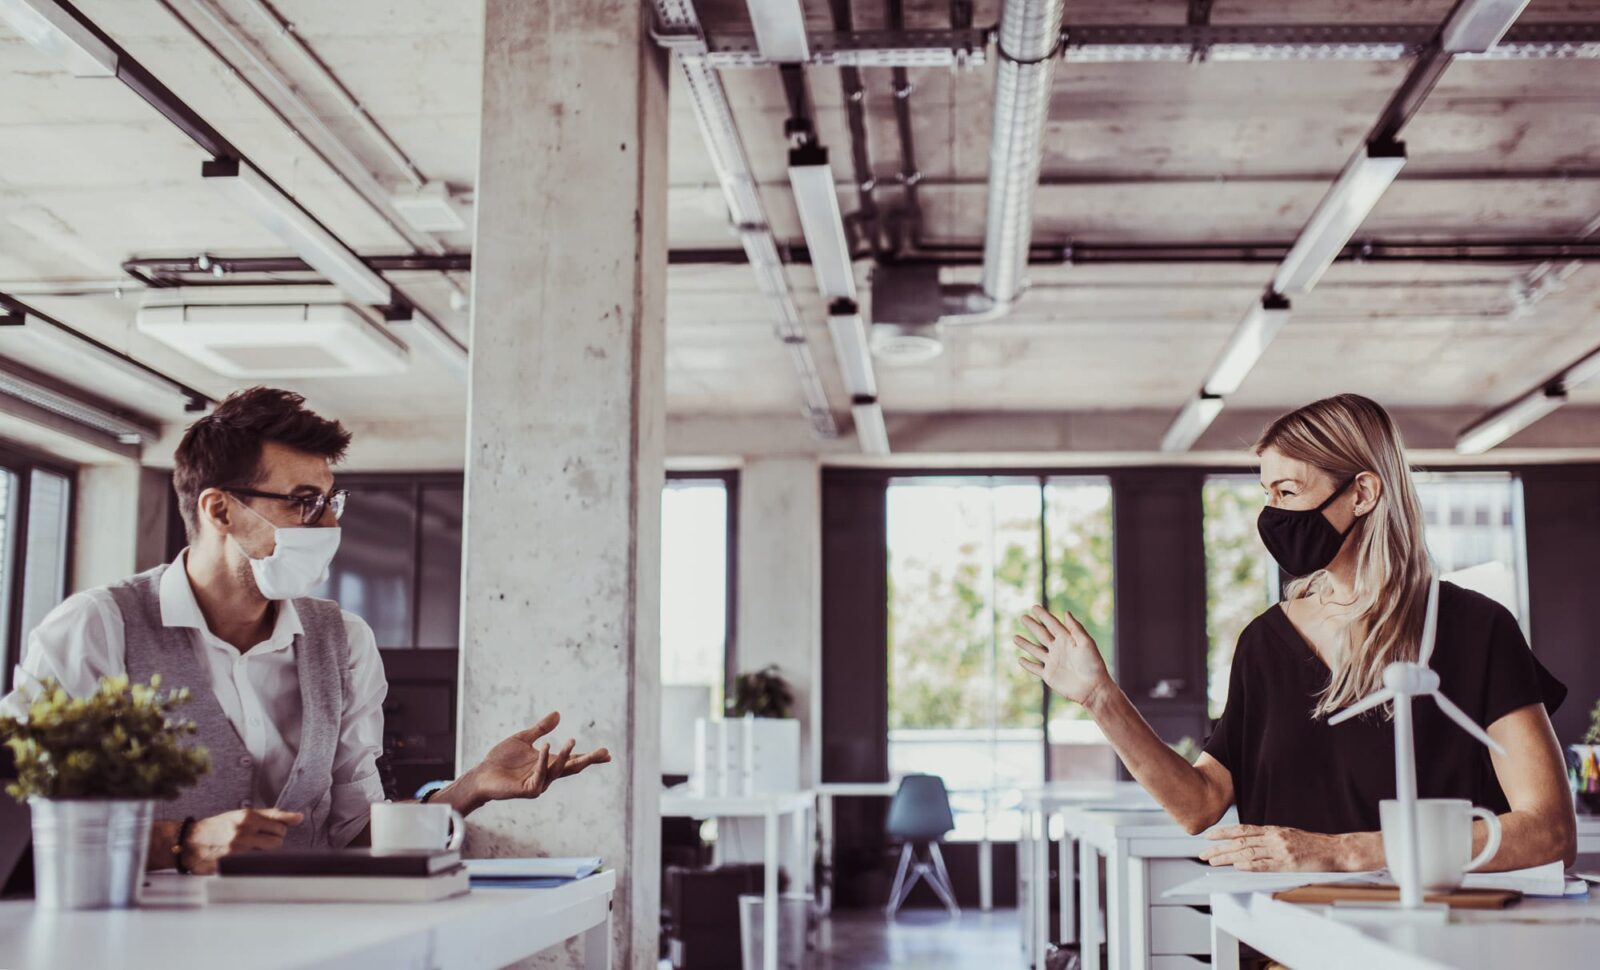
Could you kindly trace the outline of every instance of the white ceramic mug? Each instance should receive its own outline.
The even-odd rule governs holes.
[[[464,816],[447,804],[392,803],[373,803],[370,813],[371,846],[375,852],[422,851],[459,848],[465,836]]]
[[[1465,873],[1475,870],[1493,858],[1501,843],[1501,824],[1493,812],[1473,805],[1465,799],[1418,799],[1415,804],[1420,884],[1426,892],[1449,892],[1459,887]],[[1400,803],[1396,800],[1383,800],[1380,804],[1382,837],[1388,868],[1397,879],[1401,864],[1399,853],[1402,845]],[[1488,825],[1488,836],[1483,850],[1475,857],[1471,856],[1473,818],[1482,818]]]

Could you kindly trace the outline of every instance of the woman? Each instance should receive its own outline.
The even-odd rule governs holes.
[[[1379,800],[1394,797],[1393,733],[1385,707],[1332,727],[1326,718],[1378,689],[1387,663],[1417,658],[1430,578],[1422,515],[1398,431],[1382,407],[1363,396],[1343,395],[1313,403],[1276,420],[1255,444],[1268,501],[1257,524],[1264,543],[1289,577],[1285,600],[1256,618],[1238,638],[1226,708],[1201,756],[1192,766],[1158,738],[1110,676],[1091,637],[1071,614],[1059,619],[1039,606],[1021,620],[1032,637],[1016,636],[1020,664],[1059,694],[1086,707],[1135,779],[1190,833],[1201,833],[1237,803],[1241,824],[1209,832],[1215,843],[1200,855],[1213,865],[1250,870],[1354,871],[1383,867],[1378,818]],[[1433,666],[1443,691],[1506,748],[1506,755],[1493,755],[1424,700],[1413,707],[1419,796],[1466,798],[1499,814],[1503,844],[1485,869],[1518,869],[1576,857],[1575,821],[1560,748],[1548,716],[1565,696],[1565,688],[1532,656],[1511,613],[1480,594],[1443,582]],[[1484,845],[1487,825],[1474,822],[1474,854]]]

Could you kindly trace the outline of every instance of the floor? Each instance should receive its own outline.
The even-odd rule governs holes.
[[[978,970],[999,970],[1024,966],[1017,909],[983,912],[967,909],[953,919],[942,910],[906,909],[891,923],[877,910],[834,912],[819,948],[810,954],[807,970]]]

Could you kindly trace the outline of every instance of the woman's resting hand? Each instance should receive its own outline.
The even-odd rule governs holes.
[[[1234,825],[1213,829],[1205,835],[1216,844],[1201,852],[1199,858],[1213,866],[1229,866],[1246,871],[1277,872],[1309,871],[1314,872],[1359,871],[1380,868],[1383,864],[1377,833],[1353,833],[1330,835],[1277,826]],[[1376,847],[1377,857],[1371,858]]]

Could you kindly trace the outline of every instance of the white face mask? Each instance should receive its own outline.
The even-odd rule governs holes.
[[[269,600],[290,600],[306,596],[328,577],[329,567],[340,545],[341,531],[340,527],[310,527],[284,528],[274,526],[275,548],[272,554],[264,558],[252,558],[234,538],[235,543],[247,557],[257,586],[262,595]],[[265,521],[273,524],[258,512],[241,502],[235,503]]]

